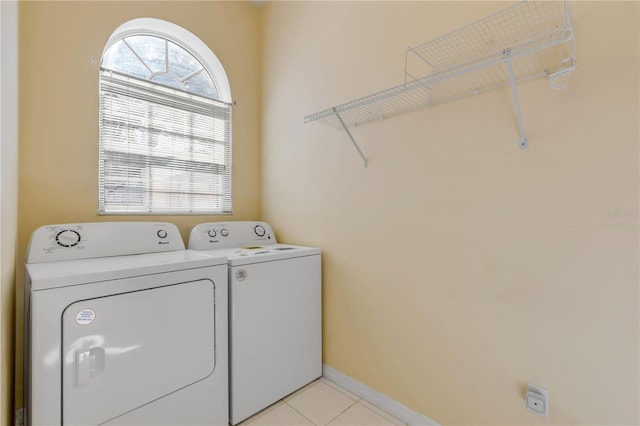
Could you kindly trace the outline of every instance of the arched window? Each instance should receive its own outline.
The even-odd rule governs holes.
[[[231,187],[232,101],[229,83],[223,67],[211,50],[197,37],[183,28],[165,21],[142,17],[125,23],[114,32],[105,46],[100,65],[99,198],[99,214],[201,214],[232,213]]]

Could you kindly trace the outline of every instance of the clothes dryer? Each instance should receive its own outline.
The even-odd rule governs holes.
[[[226,259],[186,250],[177,228],[173,224],[144,222],[105,222],[45,226],[34,231],[27,251],[25,270],[25,404],[27,425],[228,425],[227,276]]]
[[[190,235],[189,248],[228,258],[230,350],[230,424],[236,424],[322,375],[321,320],[321,252],[318,248],[278,244],[270,226],[264,222],[237,222],[207,223],[195,226]]]

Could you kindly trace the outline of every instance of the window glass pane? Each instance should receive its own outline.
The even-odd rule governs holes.
[[[214,83],[210,76],[195,57],[183,48],[162,38],[151,36],[129,36],[115,43],[103,57],[102,67],[108,69],[124,73],[139,78],[149,79],[166,86],[173,87],[213,99],[218,99],[219,95]],[[184,81],[184,86],[180,83]]]
[[[182,79],[198,71],[203,70],[203,68],[199,62],[189,53],[184,49],[171,42],[168,42],[169,56],[168,54],[169,65],[168,72],[176,76],[177,78]]]
[[[168,86],[169,87],[173,87],[181,90],[185,90],[185,87],[179,82],[174,78],[169,75],[165,74],[156,74],[150,79],[153,81],[162,85]]]
[[[125,40],[150,69],[154,72],[166,72],[166,63],[165,40],[157,37],[149,36],[132,36],[125,38]]]
[[[185,81],[189,92],[198,94],[214,99],[218,99],[218,93],[214,85],[212,80],[207,72],[202,72]]]
[[[102,67],[107,69],[124,73],[135,77],[147,79],[150,75],[149,71],[124,42],[121,40],[112,45],[111,48],[104,54],[102,61]]]

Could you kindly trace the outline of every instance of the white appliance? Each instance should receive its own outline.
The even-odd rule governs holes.
[[[203,250],[208,254],[226,257],[228,262],[229,297],[230,403],[230,424],[236,424],[322,375],[321,320],[321,251],[317,248],[278,244],[271,228],[266,222],[233,222],[200,224],[192,229],[188,249]]]
[[[33,233],[27,250],[25,272],[25,401],[27,425],[228,425],[227,274],[226,259],[186,250],[177,228],[173,224],[145,222],[106,222],[44,226]]]

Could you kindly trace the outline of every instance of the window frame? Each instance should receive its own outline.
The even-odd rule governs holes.
[[[110,211],[105,199],[103,186],[105,183],[102,174],[98,177],[99,184],[98,215],[224,215],[233,213],[233,180],[232,171],[233,123],[231,110],[234,103],[227,75],[221,62],[208,46],[199,38],[187,30],[170,22],[153,18],[137,18],[124,23],[113,32],[104,47],[100,63],[112,46],[124,38],[134,36],[150,36],[165,39],[184,49],[198,61],[211,78],[218,94],[216,101],[229,107],[229,119],[227,123],[229,136],[228,143],[228,153],[225,157],[225,166],[230,168],[228,175],[228,209],[223,207],[219,210],[208,210],[188,211],[184,209],[153,211],[152,205],[147,205],[144,211],[118,211],[114,209]],[[105,155],[103,149],[103,135],[101,130],[99,137],[100,144],[99,153],[101,160]],[[100,74],[99,93],[102,97],[102,76],[103,70],[100,66]],[[99,103],[99,116],[102,117],[102,102]],[[99,171],[103,170],[104,165],[100,164]],[[194,207],[190,203],[188,207]],[[152,80],[147,80],[152,84]]]

